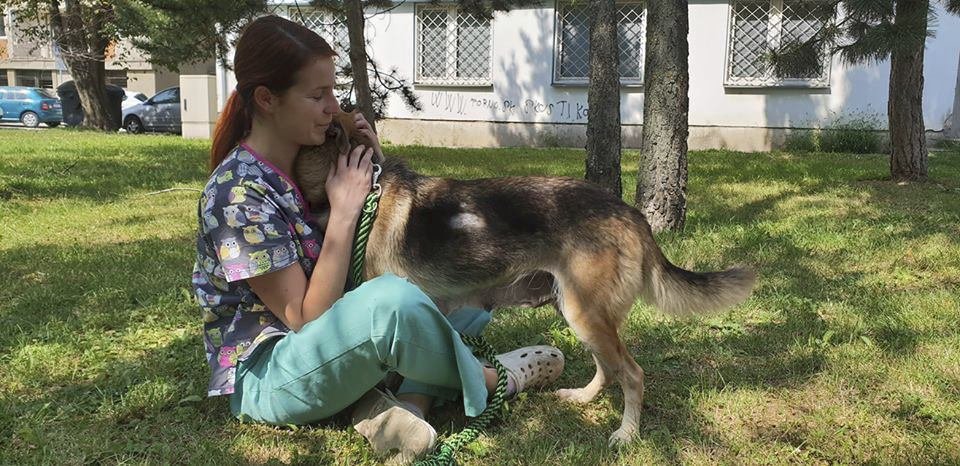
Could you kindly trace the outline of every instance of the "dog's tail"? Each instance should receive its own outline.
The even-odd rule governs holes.
[[[648,276],[647,293],[649,300],[662,312],[676,316],[689,316],[723,310],[740,304],[750,296],[757,276],[753,270],[745,267],[734,267],[724,271],[699,273],[686,270],[678,267],[669,262],[658,249],[653,257],[654,263]]]

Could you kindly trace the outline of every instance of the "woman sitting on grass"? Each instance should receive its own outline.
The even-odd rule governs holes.
[[[457,332],[477,334],[490,319],[487,311],[465,308],[444,316],[422,291],[405,280],[389,274],[371,280],[343,295],[354,232],[365,199],[371,187],[372,155],[380,152],[377,136],[360,114],[356,125],[374,144],[342,155],[325,184],[331,209],[325,235],[320,237],[302,197],[291,177],[294,160],[301,146],[322,144],[333,115],[340,111],[335,95],[334,51],[321,37],[305,27],[274,15],[253,20],[239,39],[234,62],[237,85],[218,120],[211,153],[211,175],[198,205],[199,228],[193,286],[203,312],[205,346],[211,373],[208,395],[229,395],[232,413],[237,417],[272,424],[307,424],[327,418],[356,403],[353,413],[354,425],[379,454],[399,450],[394,460],[409,461],[434,448],[437,432],[423,419],[434,398],[462,397],[466,415],[475,417],[483,410],[497,380],[496,372],[475,357]],[[563,366],[562,354],[554,347],[529,347],[498,357],[508,368],[508,395],[555,380]],[[396,396],[373,389],[390,370],[406,377]],[[519,371],[519,354],[530,355],[523,363],[560,366],[534,374]]]

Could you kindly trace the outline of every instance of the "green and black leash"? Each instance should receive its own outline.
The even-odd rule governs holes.
[[[460,449],[478,438],[482,430],[486,428],[501,411],[504,405],[507,382],[507,371],[497,359],[495,351],[482,337],[461,334],[462,341],[473,348],[474,353],[487,360],[496,369],[498,377],[497,385],[493,395],[484,410],[476,417],[472,419],[463,430],[446,438],[429,457],[414,463],[418,466],[445,466],[454,464],[454,454]],[[379,200],[383,191],[378,181],[381,170],[381,166],[374,164],[373,188],[366,198],[356,232],[354,245],[351,257],[350,274],[353,285],[358,287],[363,281],[363,269],[366,247],[377,212]]]
[[[485,340],[480,337],[460,335],[464,342],[473,347],[474,352],[491,363],[497,371],[498,377],[497,385],[493,395],[484,410],[476,417],[470,420],[466,427],[458,433],[451,435],[428,457],[415,463],[416,466],[445,466],[454,464],[454,454],[461,448],[477,439],[481,433],[500,413],[504,403],[507,384],[506,370],[496,358],[495,352]]]

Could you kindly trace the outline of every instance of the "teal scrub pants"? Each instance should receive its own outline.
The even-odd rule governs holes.
[[[397,393],[418,393],[450,400],[462,395],[466,416],[478,416],[486,406],[487,392],[481,363],[461,339],[457,331],[476,336],[490,320],[490,313],[481,309],[462,308],[445,317],[428,296],[413,284],[391,273],[371,280],[346,294],[321,316],[303,326],[301,330],[263,344],[254,354],[239,363],[235,384],[235,393],[231,395],[231,411],[240,419],[281,425],[310,423],[332,416],[352,404],[384,378],[388,371],[394,371],[406,378]]]

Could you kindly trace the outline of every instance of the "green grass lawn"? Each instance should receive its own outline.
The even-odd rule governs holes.
[[[559,402],[548,393],[530,393],[509,404],[512,412],[458,458],[468,465],[553,464],[960,463],[960,150],[931,153],[931,183],[898,185],[885,181],[887,157],[879,155],[701,152],[690,153],[687,229],[681,234],[660,234],[659,242],[672,262],[693,269],[714,269],[737,263],[752,264],[760,274],[754,297],[732,311],[701,321],[671,320],[638,303],[622,334],[647,376],[645,408],[637,440],[619,452],[606,449],[607,437],[619,424],[623,401],[619,389],[609,389],[585,408]],[[375,463],[362,437],[340,422],[293,429],[239,423],[230,417],[225,398],[203,399],[208,376],[201,341],[201,318],[190,291],[197,192],[167,188],[200,188],[205,180],[207,142],[185,141],[178,137],[106,135],[58,130],[38,131],[0,130],[0,445],[0,464],[175,463]],[[583,176],[583,151],[559,149],[458,150],[391,146],[386,152],[403,156],[424,173],[465,177],[529,174]],[[593,376],[592,360],[551,308],[499,312],[487,334],[498,349],[541,343],[557,344],[567,355],[567,368],[557,387],[582,386]],[[625,191],[632,202],[637,153],[627,151],[624,166]],[[460,426],[449,408],[432,419],[443,433]]]

